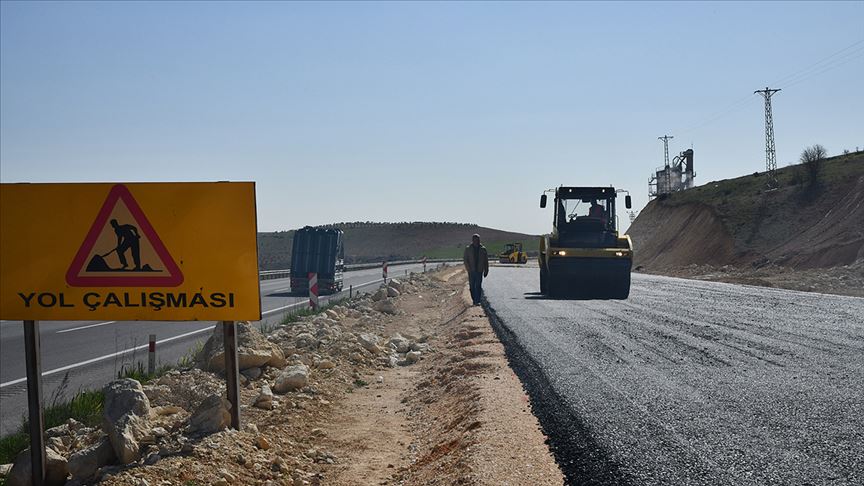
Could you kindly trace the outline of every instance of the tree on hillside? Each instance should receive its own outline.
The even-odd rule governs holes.
[[[805,148],[802,152],[799,160],[805,168],[809,176],[810,185],[814,187],[818,185],[819,174],[824,161],[827,155],[827,150],[820,144],[816,144]]]

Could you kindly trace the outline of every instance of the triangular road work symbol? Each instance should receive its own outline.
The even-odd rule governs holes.
[[[66,281],[69,285],[79,287],[176,287],[184,281],[183,274],[126,186],[118,184],[113,186],[66,274]]]

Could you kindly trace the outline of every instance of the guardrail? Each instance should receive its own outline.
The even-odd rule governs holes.
[[[290,277],[290,268],[288,269],[269,270],[259,272],[259,279],[264,280]],[[373,263],[351,264],[344,266],[346,272],[351,271],[375,268],[379,268],[382,266],[382,262]],[[408,260],[388,262],[388,265],[393,266],[412,264],[418,264],[423,263],[422,259],[418,260]],[[427,263],[441,263],[458,261],[460,260],[448,259],[427,259]]]
[[[281,270],[273,270],[263,271],[259,272],[259,280],[265,280],[272,279],[290,277],[290,269],[283,269]]]

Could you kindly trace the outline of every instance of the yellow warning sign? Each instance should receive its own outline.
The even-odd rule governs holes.
[[[257,261],[257,232],[254,183],[222,183],[36,184],[0,184],[0,318],[12,320],[259,320],[261,316]]]

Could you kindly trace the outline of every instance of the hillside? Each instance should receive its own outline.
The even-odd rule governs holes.
[[[478,233],[491,254],[500,252],[506,242],[522,241],[529,253],[536,250],[537,236],[498,230],[470,224],[426,222],[398,223],[381,223],[355,222],[353,223],[337,223],[330,226],[342,229],[345,233],[345,255],[346,263],[358,263],[412,259],[424,256],[431,258],[461,258],[463,247],[470,243],[472,233]],[[258,233],[259,264],[260,270],[290,268],[291,250],[294,231]]]
[[[858,153],[825,159],[815,181],[800,164],[778,170],[779,189],[766,191],[766,176],[762,173],[714,182],[660,199],[653,200],[643,209],[628,231],[634,241],[636,268],[646,272],[864,296],[864,154]]]

